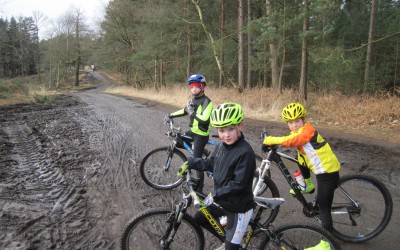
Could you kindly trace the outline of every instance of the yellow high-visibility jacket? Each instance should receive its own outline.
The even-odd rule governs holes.
[[[275,145],[280,144],[285,147],[297,147],[299,164],[308,166],[309,169],[315,174],[330,173],[339,171],[340,167],[340,163],[330,146],[309,122],[306,122],[304,126],[299,129],[298,132],[291,132],[289,136],[275,137],[267,137],[263,140],[265,145]]]

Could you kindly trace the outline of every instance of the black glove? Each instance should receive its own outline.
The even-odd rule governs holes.
[[[262,143],[261,149],[264,153],[268,151],[269,151],[270,146],[263,144]]]

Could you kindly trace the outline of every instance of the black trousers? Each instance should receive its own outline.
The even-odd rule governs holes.
[[[204,136],[196,134],[190,131],[185,133],[189,135],[193,138],[193,150],[194,152],[193,157],[196,158],[201,158],[203,154],[204,150],[205,147],[209,139],[209,136]],[[198,191],[202,192],[202,190],[204,186],[204,172],[202,171],[196,171],[196,175],[199,180],[198,183]]]
[[[319,208],[319,213],[322,224],[322,227],[332,233],[333,225],[331,211],[332,204],[334,196],[334,190],[338,187],[339,179],[339,172],[334,172],[332,173],[328,173],[320,174],[316,175],[317,183],[318,187],[317,188],[317,200]]]

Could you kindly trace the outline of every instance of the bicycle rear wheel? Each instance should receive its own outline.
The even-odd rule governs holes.
[[[337,243],[333,235],[324,229],[310,224],[301,223],[299,224],[287,224],[275,229],[272,229],[272,233],[264,241],[261,245],[260,249],[268,250],[271,249],[288,249],[304,249],[313,247],[319,244],[323,240],[329,244],[331,250],[340,250],[341,248],[340,244]]]
[[[204,235],[202,229],[194,222],[193,218],[186,214],[183,217],[182,222],[177,229],[177,231],[172,240],[172,242],[168,249],[161,245],[169,235],[174,226],[172,225],[175,221],[175,216],[174,211],[169,208],[153,208],[146,211],[133,218],[124,231],[121,241],[121,250],[148,250],[159,249],[188,250],[186,249],[201,250],[204,248]]]
[[[140,165],[140,174],[145,183],[150,186],[156,189],[161,190],[167,190],[172,189],[178,186],[182,183],[183,179],[177,176],[177,172],[179,168],[187,159],[185,155],[179,150],[175,149],[171,153],[171,147],[162,147],[153,150],[148,153],[143,159]]]
[[[333,205],[332,203],[333,234],[340,239],[349,242],[363,242],[373,238],[380,234],[388,224],[392,214],[393,206],[393,202],[389,191],[384,184],[374,177],[363,175],[347,175],[340,178],[339,188],[335,190]]]

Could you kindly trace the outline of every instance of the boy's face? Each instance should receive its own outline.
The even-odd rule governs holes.
[[[298,119],[291,121],[288,122],[288,126],[290,130],[294,132],[298,132],[298,128],[299,129],[304,126],[304,119],[302,118],[298,118]]]
[[[191,84],[190,87],[190,88],[192,95],[196,95],[200,93],[201,89],[199,87],[195,86],[193,85],[195,84]]]
[[[218,128],[218,135],[221,141],[226,144],[229,145],[233,144],[234,143],[238,140],[239,134],[242,130],[243,126],[243,124],[241,123],[237,125],[231,125],[226,127],[220,128]]]

